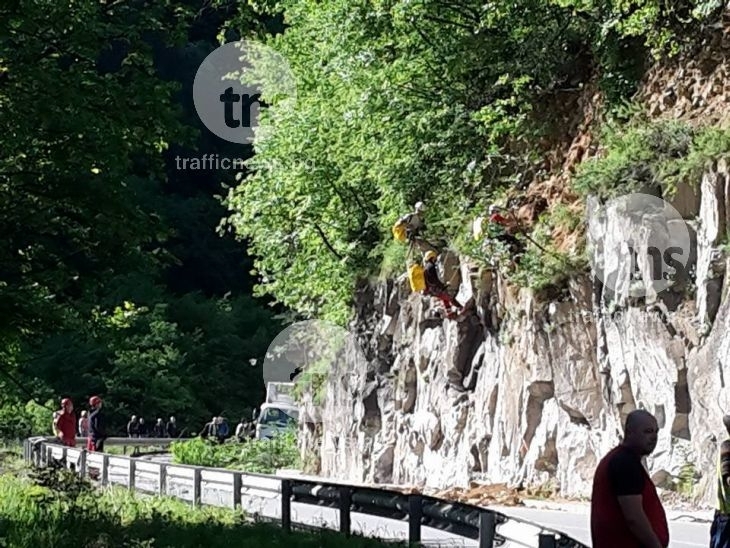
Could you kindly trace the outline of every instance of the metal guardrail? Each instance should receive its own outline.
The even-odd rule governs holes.
[[[556,530],[478,506],[444,500],[418,494],[406,494],[398,491],[295,478],[246,473],[236,471],[148,461],[133,457],[94,452],[62,445],[52,438],[40,437],[24,440],[24,459],[38,468],[56,460],[84,477],[90,477],[104,486],[115,483],[135,490],[180,498],[198,506],[203,503],[204,486],[211,491],[231,493],[230,501],[213,503],[239,509],[246,498],[270,498],[281,496],[280,524],[287,532],[298,525],[292,521],[292,502],[331,507],[339,510],[339,531],[350,536],[353,512],[408,522],[408,542],[420,546],[423,526],[445,531],[462,538],[476,540],[480,548],[495,548],[509,543],[530,548],[587,548],[587,546]],[[166,446],[175,440],[167,438],[108,438],[105,443],[109,446]],[[183,482],[190,487],[188,491],[176,492],[172,485],[174,481]],[[122,480],[115,481],[113,472],[122,468]],[[521,528],[520,540],[514,537],[516,527]]]

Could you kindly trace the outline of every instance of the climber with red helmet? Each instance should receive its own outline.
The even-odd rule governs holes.
[[[103,451],[104,441],[107,437],[103,414],[102,413],[102,400],[97,396],[92,396],[89,401],[92,410],[89,416],[89,436],[87,442],[87,449],[90,451]]]
[[[500,209],[495,203],[489,206],[489,222],[488,229],[489,237],[502,243],[514,258],[521,255],[525,252],[524,244],[515,236],[515,232],[519,230],[518,222],[513,213],[510,214],[514,220],[509,220],[500,213]]]
[[[436,252],[429,250],[424,254],[424,276],[426,288],[423,293],[437,298],[442,302],[448,318],[454,318],[459,310],[463,307],[455,298],[451,297],[447,290],[447,286],[439,279],[436,262],[437,258]],[[457,311],[451,309],[456,307]]]
[[[61,401],[61,410],[57,414],[55,421],[55,426],[54,430],[58,432],[58,437],[65,446],[75,447],[76,430],[76,419],[72,400],[68,398],[63,398]]]

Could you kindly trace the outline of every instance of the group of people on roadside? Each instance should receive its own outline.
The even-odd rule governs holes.
[[[670,539],[667,517],[656,488],[641,460],[652,453],[657,445],[659,428],[655,417],[645,410],[636,410],[628,414],[625,423],[623,441],[601,460],[595,472],[591,502],[591,532],[593,548],[668,548]],[[717,461],[717,505],[710,533],[710,548],[730,548],[730,439],[730,415],[724,415],[723,422],[729,437],[721,444]]]
[[[221,416],[213,416],[211,421],[205,424],[205,425],[199,434],[200,438],[216,441],[221,444],[230,436],[230,430],[227,419]]]
[[[175,417],[170,415],[168,422],[164,423],[162,418],[157,418],[156,422],[150,429],[145,422],[143,417],[139,417],[132,415],[127,425],[127,435],[131,438],[143,438],[147,437],[158,438],[178,438],[180,434]]]
[[[103,402],[98,396],[92,396],[89,400],[90,411],[82,411],[80,417],[77,421],[74,405],[70,398],[62,398],[61,403],[61,409],[54,412],[52,426],[54,434],[62,444],[71,447],[75,447],[77,435],[87,439],[86,448],[90,451],[103,451],[104,440],[108,437],[104,417],[102,412]]]
[[[103,403],[100,397],[92,396],[89,400],[90,411],[82,410],[77,421],[73,401],[69,398],[62,398],[61,403],[61,409],[54,412],[52,426],[53,432],[62,444],[71,447],[75,447],[77,437],[86,438],[87,442],[87,448],[91,451],[102,451],[104,443],[108,436],[104,416],[102,412]],[[160,417],[152,429],[148,430],[143,419],[133,415],[127,426],[127,435],[131,438],[149,437],[160,438],[177,438],[180,434],[175,417],[171,416],[165,425]]]
[[[228,439],[232,439],[238,442],[244,442],[255,437],[256,427],[256,421],[242,418],[237,425],[233,435],[231,435],[229,426],[227,421],[224,417],[218,416],[212,418],[210,422],[206,423],[199,435],[202,438],[222,444]]]

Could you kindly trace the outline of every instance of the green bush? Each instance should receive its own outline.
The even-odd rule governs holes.
[[[170,449],[173,455],[174,463],[232,469],[253,473],[270,474],[281,468],[299,468],[299,454],[296,435],[292,429],[278,435],[271,439],[249,440],[243,443],[231,442],[220,444],[199,438],[187,441],[173,442]]]
[[[305,369],[296,379],[293,394],[297,401],[301,401],[305,392],[311,393],[314,405],[323,405],[326,394],[326,385],[329,369],[329,365],[333,362],[325,360],[319,360]]]
[[[588,264],[584,248],[572,250],[568,253],[560,253],[552,240],[552,229],[564,213],[553,216],[543,215],[530,234],[532,241],[524,240],[524,236],[519,236],[526,243],[526,250],[514,272],[506,274],[508,278],[522,287],[527,287],[539,292],[564,287],[570,277],[581,271],[587,270]],[[577,229],[577,225],[571,225],[573,230]]]
[[[648,122],[640,118],[627,124],[616,121],[609,122],[604,128],[600,146],[606,151],[601,157],[581,163],[573,183],[574,188],[583,195],[594,194],[604,198],[609,198],[628,193],[653,190],[660,190],[665,195],[671,195],[676,189],[676,184],[683,173],[682,162],[690,153],[693,144],[694,132],[692,128],[683,122],[673,120],[667,121]]]
[[[693,187],[698,185],[708,162],[730,155],[730,130],[713,127],[696,128],[677,120],[647,121],[644,116],[638,116],[626,124],[617,119],[607,123],[603,130],[601,140],[602,155],[581,164],[573,181],[573,188],[583,195],[595,194],[602,198],[610,198],[634,192],[656,192],[665,197],[673,197],[678,183],[683,182]]]

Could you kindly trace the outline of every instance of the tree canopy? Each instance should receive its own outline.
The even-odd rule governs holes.
[[[239,235],[248,239],[262,280],[258,290],[309,316],[319,315],[340,322],[346,321],[356,280],[402,265],[402,254],[391,245],[390,225],[419,199],[427,202],[430,227],[449,240],[464,230],[471,213],[481,213],[494,196],[528,181],[544,167],[540,142],[556,129],[549,109],[564,96],[598,78],[608,98],[617,102],[630,97],[647,59],[654,55],[677,53],[682,43],[679,29],[689,30],[716,12],[719,2],[689,3],[669,6],[654,0],[519,0],[510,3],[442,0],[335,0],[325,2],[287,0],[263,5],[262,9],[282,11],[287,29],[267,42],[289,61],[297,80],[297,103],[266,110],[250,167],[253,173],[229,194],[230,220]]]
[[[224,210],[217,198],[225,174],[176,172],[171,154],[186,150],[201,154],[226,147],[202,131],[185,92],[190,89],[200,55],[216,47],[216,38],[234,12],[246,25],[244,32],[258,32],[259,21],[245,18],[229,1],[209,2],[201,11],[198,1],[135,2],[124,0],[65,2],[15,0],[0,6],[0,147],[0,308],[0,388],[10,400],[58,401],[61,396],[72,396],[79,406],[94,392],[104,397],[116,424],[123,424],[126,414],[181,415],[184,425],[195,429],[214,412],[236,415],[260,402],[263,392],[261,373],[247,362],[262,356],[279,327],[272,310],[246,295],[252,284],[246,249],[215,232]]]

